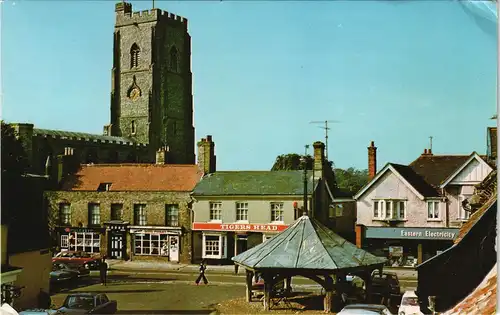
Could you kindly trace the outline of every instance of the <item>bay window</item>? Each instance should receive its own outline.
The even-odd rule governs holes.
[[[406,217],[406,200],[388,199],[381,200],[373,200],[373,218],[377,220],[404,220]]]
[[[202,258],[222,259],[227,257],[227,253],[226,249],[227,243],[227,236],[220,234],[203,234],[203,249]]]

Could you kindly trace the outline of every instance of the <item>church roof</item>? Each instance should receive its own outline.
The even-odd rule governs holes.
[[[59,138],[75,140],[97,141],[102,142],[114,143],[133,144],[137,144],[134,140],[123,137],[109,136],[94,134],[79,132],[65,131],[57,130],[43,129],[33,128],[33,136],[39,136]]]
[[[302,216],[292,225],[282,232],[270,239],[232,258],[235,263],[253,269],[291,269],[314,270],[327,270],[331,271],[345,269],[353,269],[363,267],[370,267],[374,269],[386,262],[385,258],[375,256],[359,248],[336,234],[313,218]]]

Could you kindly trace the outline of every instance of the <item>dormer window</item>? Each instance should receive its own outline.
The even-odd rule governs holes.
[[[105,191],[109,191],[111,186],[111,183],[100,183],[98,188],[97,190],[101,192]]]

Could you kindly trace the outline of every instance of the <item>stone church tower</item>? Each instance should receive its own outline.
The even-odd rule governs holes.
[[[128,138],[138,143],[147,144],[150,158],[154,162],[155,153],[162,148],[167,148],[167,163],[184,164],[195,164],[192,87],[191,58],[191,38],[187,29],[187,19],[158,9],[147,10],[140,12],[132,12],[132,4],[125,2],[116,3],[116,19],[114,35],[111,104],[111,123],[105,127],[105,135]]]

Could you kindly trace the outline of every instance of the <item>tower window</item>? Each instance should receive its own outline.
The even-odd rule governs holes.
[[[174,72],[177,72],[178,70],[178,52],[175,46],[173,46],[170,51],[170,70]]]
[[[140,49],[138,45],[134,43],[131,48],[130,52],[131,68],[137,67],[139,63],[140,53]]]
[[[134,134],[136,133],[136,125],[135,120],[132,120],[131,125],[131,133]]]

